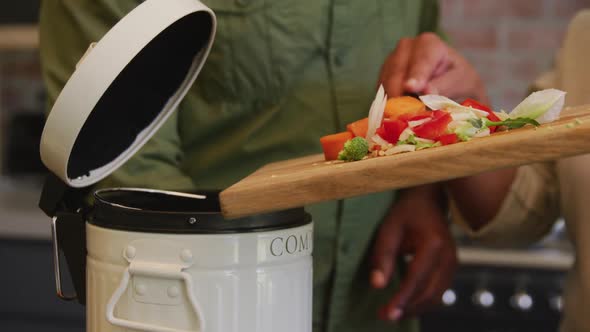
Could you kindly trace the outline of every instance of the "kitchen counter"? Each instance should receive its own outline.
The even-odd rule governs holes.
[[[497,249],[470,247],[459,247],[458,252],[460,264],[503,267],[508,267],[531,268],[564,271],[569,270],[573,264],[574,260],[573,253],[552,248],[543,248],[523,250],[509,249]]]

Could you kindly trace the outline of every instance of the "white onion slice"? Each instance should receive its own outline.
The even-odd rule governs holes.
[[[398,145],[386,150],[384,153],[387,156],[405,152],[413,152],[417,149],[415,145],[408,144],[404,144],[402,145]]]
[[[387,100],[387,96],[385,93],[383,85],[381,85],[378,90],[377,94],[371,106],[368,117],[368,128],[367,133],[365,138],[368,140],[373,137],[376,131],[381,125],[383,118],[384,111]]]
[[[413,128],[420,125],[425,123],[431,120],[430,116],[429,118],[426,118],[418,120],[412,121],[408,121],[408,126],[411,128]]]
[[[400,135],[399,140],[402,141],[406,140],[412,135],[414,135],[414,133],[412,129],[410,128],[405,128]]]
[[[489,128],[485,128],[485,129],[479,131],[472,137],[476,137],[476,138],[488,136],[490,135],[490,130]]]
[[[381,137],[377,134],[376,134],[372,136],[371,140],[376,144],[382,146],[380,147],[385,147],[390,144],[390,143]]]

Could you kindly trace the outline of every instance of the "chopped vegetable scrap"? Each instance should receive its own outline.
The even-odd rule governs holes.
[[[339,154],[344,148],[345,143],[350,140],[355,136],[350,132],[346,131],[341,133],[329,135],[325,136],[320,139],[320,142],[323,148],[324,154],[326,160],[336,160]]]
[[[344,145],[343,150],[339,152],[338,157],[339,160],[350,161],[360,160],[367,156],[368,150],[369,152],[369,147],[368,143],[365,138],[356,136],[352,139],[347,141]]]
[[[473,99],[467,99],[460,104],[448,98],[437,95],[425,95],[418,98],[407,96],[388,99],[381,85],[371,106],[368,117],[348,124],[346,132],[324,136],[320,139],[326,160],[356,161],[371,157],[388,156],[405,152],[411,152],[434,147],[453,144],[491,135],[496,131],[517,129],[529,125],[536,126],[553,121],[558,118],[564,104],[565,92],[554,89],[543,90],[532,94],[524,100],[511,112],[495,112],[487,106]]]

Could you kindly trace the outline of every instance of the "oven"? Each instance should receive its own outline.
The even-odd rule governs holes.
[[[422,332],[446,331],[461,332],[520,332],[524,331],[547,332],[558,332],[563,303],[562,293],[566,274],[574,262],[571,247],[565,238],[563,221],[558,221],[550,236],[536,246],[525,248],[497,249],[480,247],[462,237],[458,237],[460,266],[451,287],[444,293],[441,307],[421,317]]]

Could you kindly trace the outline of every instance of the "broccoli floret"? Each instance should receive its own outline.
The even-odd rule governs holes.
[[[354,161],[363,159],[368,153],[369,149],[368,143],[365,138],[360,137],[356,137],[347,141],[344,145],[343,150],[339,152],[338,158],[339,160],[350,161]]]

